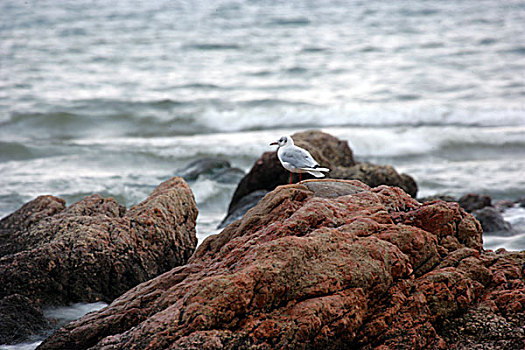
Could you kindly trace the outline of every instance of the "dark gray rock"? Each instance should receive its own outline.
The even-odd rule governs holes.
[[[194,181],[200,176],[206,176],[219,182],[226,183],[236,183],[244,176],[244,172],[237,168],[232,168],[230,163],[226,160],[213,158],[203,158],[191,162],[184,168],[176,172],[187,181]]]
[[[463,209],[470,213],[476,210],[481,209],[485,207],[490,207],[492,201],[490,196],[471,193],[464,195],[458,199],[458,202]]]
[[[231,167],[233,168],[227,168],[219,170],[218,172],[214,174],[212,179],[220,183],[227,184],[237,184],[242,179],[245,174],[241,169]]]
[[[246,212],[257,204],[269,191],[263,190],[259,190],[249,194],[245,196],[238,202],[236,204],[231,210],[228,214],[219,225],[218,228],[221,229],[227,226],[233,222],[243,217]]]
[[[514,207],[515,203],[513,201],[507,200],[499,200],[495,202],[494,201],[493,205],[495,208],[502,212],[507,209]]]
[[[418,189],[415,181],[411,176],[404,174],[399,174],[392,166],[386,165],[378,165],[367,163],[360,163],[350,167],[336,167],[330,172],[328,177],[336,179],[357,180],[361,181],[372,187],[376,187],[382,185],[395,186],[400,188],[413,197],[415,197]]]
[[[483,232],[488,233],[496,233],[511,235],[515,233],[512,229],[510,223],[506,222],[503,217],[501,213],[496,209],[492,207],[486,207],[474,211],[473,214],[476,218],[481,224],[483,229]]]

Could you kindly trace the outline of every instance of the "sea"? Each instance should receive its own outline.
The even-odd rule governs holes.
[[[525,2],[521,0],[360,1],[354,0],[190,0],[109,1],[95,0],[1,0],[0,5],[0,217],[4,217],[38,195],[51,194],[66,199],[69,204],[95,192],[112,198],[129,207],[143,200],[161,182],[182,172],[190,162],[204,158],[224,159],[246,173],[261,154],[272,149],[268,144],[286,134],[318,128],[348,142],[357,160],[389,165],[416,178],[420,197],[442,194],[458,197],[471,192],[490,195],[493,200],[517,201],[525,197]],[[200,210],[197,227],[199,242],[214,232],[225,214],[236,185],[201,176],[189,182]],[[485,249],[525,250],[525,209],[516,204],[502,213],[514,228],[513,234],[485,236]]]

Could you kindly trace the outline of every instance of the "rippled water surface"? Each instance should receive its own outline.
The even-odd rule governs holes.
[[[72,202],[94,192],[109,196],[128,206],[143,200],[154,187],[193,160],[205,157],[223,158],[246,171],[274,139],[284,134],[312,128],[322,129],[348,141],[358,159],[391,165],[414,176],[420,187],[420,196],[443,193],[458,196],[468,192],[488,193],[496,199],[515,200],[525,195],[525,9],[524,1],[336,1],[203,1],[5,1],[0,2],[0,216],[5,216],[36,195],[51,193]],[[198,233],[201,240],[214,231],[226,209],[235,184],[224,184],[202,177],[190,183],[200,208]],[[489,247],[525,248],[522,239],[499,240]]]

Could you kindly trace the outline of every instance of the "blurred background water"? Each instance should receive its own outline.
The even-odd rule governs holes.
[[[470,192],[489,194],[495,199],[515,200],[525,196],[525,7],[524,1],[363,1],[318,0],[314,1],[213,0],[171,1],[13,1],[0,1],[0,218],[40,194],[53,194],[73,202],[92,192],[114,197],[127,207],[145,199],[152,189],[190,162],[203,157],[223,158],[245,171],[280,135],[317,127],[349,142],[358,160],[392,165],[416,178],[420,188],[419,195],[446,194],[457,196]],[[223,217],[235,185],[202,177],[190,182],[199,206],[198,236],[200,240],[212,232]],[[525,234],[490,242],[489,248],[525,249]],[[518,227],[525,227],[523,210],[516,208],[507,216]]]
[[[39,194],[52,194],[67,199],[69,204],[89,194],[98,193],[115,198],[126,207],[142,201],[160,182],[180,172],[189,162],[206,157],[225,159],[246,172],[274,139],[282,135],[316,127],[348,141],[358,160],[392,165],[414,177],[420,186],[419,195],[480,193],[515,201],[525,195],[525,2],[519,0],[364,1],[310,0],[267,1],[263,0],[119,1],[1,0],[0,13],[0,218],[5,216]],[[202,176],[190,182],[199,206],[198,233],[199,241],[214,231],[224,215],[236,184],[218,181]],[[516,230],[514,235],[485,237],[486,248],[525,249],[525,208],[513,207],[504,213]],[[85,307],[76,305],[72,309],[46,311],[72,319],[102,305]],[[37,343],[1,348],[34,348]]]

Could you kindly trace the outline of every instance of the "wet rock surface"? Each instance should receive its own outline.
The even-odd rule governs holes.
[[[51,196],[41,196],[23,206],[17,211],[0,221],[0,298],[16,295],[22,296],[21,303],[25,300],[26,308],[53,305],[65,305],[76,302],[111,301],[139,283],[146,281],[176,266],[185,264],[193,252],[197,243],[195,228],[197,211],[192,192],[182,178],[172,178],[158,186],[145,201],[127,210],[111,198],[103,198],[98,195],[92,195],[66,208],[64,200]]]
[[[368,163],[359,163],[354,160],[353,153],[346,141],[342,141],[331,135],[318,131],[306,131],[291,135],[295,144],[309,151],[321,166],[329,168],[330,172],[326,174],[327,178],[354,180],[359,180],[373,187],[381,185],[398,186],[415,198],[417,192],[417,185],[413,178],[405,174],[399,174],[393,167],[386,165],[376,165]],[[283,168],[277,157],[276,151],[264,153],[255,163],[249,173],[243,177],[233,195],[229,207],[227,215],[223,222],[231,222],[241,217],[250,206],[244,206],[245,212],[239,211],[237,203],[254,191],[270,191],[281,185],[289,184],[290,173]],[[315,178],[309,174],[302,174],[302,180]],[[293,174],[293,183],[299,182],[299,174]]]
[[[399,188],[383,186],[372,188],[358,181],[314,180],[294,185],[279,187],[267,195],[241,219],[231,224],[219,234],[206,239],[185,266],[178,267],[132,289],[104,309],[86,316],[57,331],[41,345],[41,349],[126,349],[130,348],[151,349],[435,349],[467,348],[477,331],[492,342],[496,349],[522,344],[523,319],[515,316],[525,311],[524,252],[483,251],[480,224],[457,204],[440,201],[420,204]],[[483,317],[478,310],[488,310],[485,316],[495,320],[494,326],[478,325],[476,319]]]

